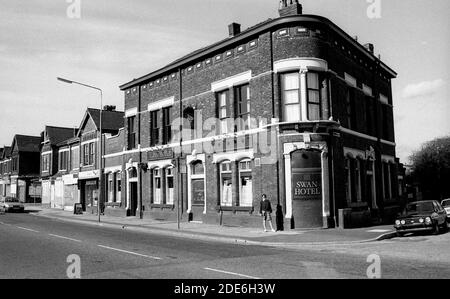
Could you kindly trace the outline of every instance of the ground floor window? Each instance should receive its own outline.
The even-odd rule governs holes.
[[[173,203],[174,205],[174,182],[173,167],[168,167],[165,172],[166,176],[166,204],[172,205]]]
[[[221,200],[220,202],[221,206],[232,206],[232,179],[231,162],[229,161],[225,161],[227,162],[223,162],[219,165],[220,169],[220,182]]]
[[[162,185],[161,178],[161,169],[157,168],[153,170],[153,203],[156,204],[161,204],[162,195],[161,192],[162,191],[161,186]]]
[[[240,184],[239,201],[239,206],[246,207],[251,207],[253,204],[253,199],[252,176],[252,169],[250,160],[244,160],[239,163],[239,180]]]
[[[122,186],[121,181],[121,172],[118,172],[116,175],[116,202],[120,203],[121,201],[121,190]]]

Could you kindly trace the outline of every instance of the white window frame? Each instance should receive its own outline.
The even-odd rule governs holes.
[[[225,207],[231,207],[233,206],[232,191],[232,182],[231,185],[231,200],[228,204],[228,202],[224,202],[223,191],[223,174],[230,174],[231,176],[231,183],[232,181],[232,161],[226,160],[219,163],[219,168],[220,176],[219,174],[220,180],[220,206]],[[229,165],[229,170],[223,171],[223,170],[222,166],[225,164]]]
[[[238,162],[239,180],[239,206],[242,207],[252,207],[253,205],[253,184],[252,165],[252,161],[249,159],[244,159]],[[249,202],[243,202],[243,197],[242,174],[245,174],[243,173],[250,174],[250,180],[252,183]],[[241,163],[248,163],[249,167],[245,169],[241,169]],[[245,176],[248,177],[248,176],[249,175]]]

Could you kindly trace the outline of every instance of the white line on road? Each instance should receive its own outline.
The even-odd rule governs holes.
[[[31,229],[17,226],[17,228],[28,231],[38,233],[40,232],[32,229]]]
[[[252,276],[250,276],[233,272],[225,271],[216,269],[208,268],[203,268],[206,270],[222,273],[227,274],[243,277],[251,279],[260,279],[260,278]]]
[[[162,259],[158,257],[150,256],[133,252],[120,249],[110,247],[101,245],[98,245],[99,247],[112,250],[114,251],[123,252],[121,253],[126,253],[134,255],[148,258],[157,260],[161,260]]]
[[[77,242],[81,242],[83,241],[71,238],[58,235],[53,234],[49,234],[49,236],[53,236],[54,237],[63,239],[72,241]]]

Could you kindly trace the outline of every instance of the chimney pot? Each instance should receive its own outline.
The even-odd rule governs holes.
[[[368,43],[363,46],[371,53],[374,54],[374,45],[372,43]]]
[[[229,25],[229,36],[232,37],[237,35],[241,33],[241,25],[237,23],[233,23]]]
[[[288,16],[293,15],[300,15],[303,13],[302,10],[302,6],[303,5],[299,4],[298,0],[281,0],[280,3],[280,7],[279,11],[280,17]]]

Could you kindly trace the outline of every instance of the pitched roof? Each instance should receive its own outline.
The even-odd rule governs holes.
[[[74,137],[78,131],[78,129],[76,128],[66,128],[62,127],[46,126],[46,133],[49,140],[52,145],[55,145],[61,142],[69,139]]]
[[[102,130],[110,131],[118,131],[119,129],[124,127],[124,118],[125,114],[124,112],[116,111],[112,111],[102,110]],[[101,127],[100,126],[100,109],[88,108],[87,112],[93,120],[97,128]]]
[[[1,155],[0,154],[0,159],[3,159],[9,157],[11,154],[11,147],[7,146],[6,145],[3,149],[3,151]]]
[[[14,137],[13,146],[15,141],[16,144],[19,152],[40,152],[41,138],[42,137],[35,136],[17,135]]]

